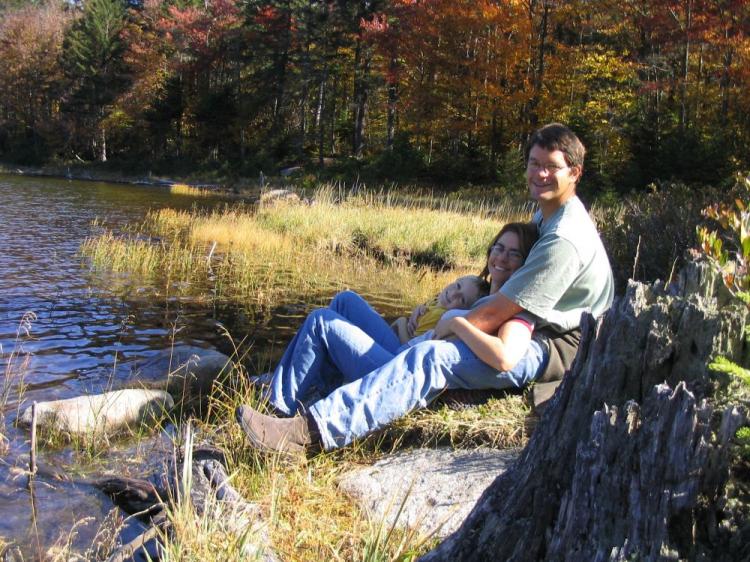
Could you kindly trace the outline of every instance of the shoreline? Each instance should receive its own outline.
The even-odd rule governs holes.
[[[0,173],[10,175],[65,179],[67,180],[117,183],[121,184],[160,187],[172,187],[178,185],[185,186],[198,190],[212,191],[219,195],[237,195],[246,194],[258,188],[248,185],[232,186],[222,183],[196,182],[175,178],[149,175],[130,176],[119,173],[98,170],[86,169],[76,166],[35,167],[31,166],[24,166],[0,162]]]

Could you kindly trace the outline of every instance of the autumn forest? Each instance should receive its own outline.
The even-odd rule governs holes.
[[[125,169],[170,173],[212,169],[228,176],[248,176],[289,166],[326,167],[385,180],[448,182],[516,182],[523,164],[518,155],[530,131],[548,120],[565,121],[578,131],[588,148],[587,181],[598,192],[636,192],[656,180],[677,180],[689,184],[715,184],[750,165],[750,0],[370,0],[350,1],[278,0],[61,0],[38,2],[17,0],[3,4],[0,25],[0,161],[34,165],[67,161],[102,162]]]

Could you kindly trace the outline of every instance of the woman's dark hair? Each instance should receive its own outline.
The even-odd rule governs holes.
[[[519,242],[519,250],[525,262],[532,247],[539,237],[537,224],[533,223],[506,223],[492,241],[487,250],[484,268],[480,274],[483,279],[489,278],[489,269],[487,264],[492,248],[503,235],[508,232],[514,233],[518,236]]]

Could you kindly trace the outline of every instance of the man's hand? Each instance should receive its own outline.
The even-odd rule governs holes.
[[[501,325],[524,309],[506,297],[501,293],[496,293],[493,299],[481,306],[471,311],[466,317],[469,322],[483,332],[490,334],[496,335]]]

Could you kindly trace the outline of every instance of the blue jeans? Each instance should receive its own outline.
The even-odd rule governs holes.
[[[287,415],[293,415],[315,388],[324,397],[310,405],[309,410],[317,425],[325,448],[332,449],[349,444],[352,440],[382,427],[416,408],[425,406],[447,388],[476,389],[499,389],[524,386],[542,373],[548,358],[547,348],[533,339],[526,354],[511,371],[499,372],[483,362],[460,340],[429,340],[409,348],[402,346],[388,324],[355,292],[343,292],[336,296],[328,309],[319,309],[310,314],[287,348],[274,374],[269,400],[272,405]]]
[[[284,414],[294,415],[302,404],[307,403],[312,395],[326,395],[335,388],[362,376],[391,359],[401,347],[400,340],[388,323],[359,295],[350,291],[344,291],[335,296],[328,308],[315,310],[310,314],[289,344],[273,374],[269,397],[270,404]]]

